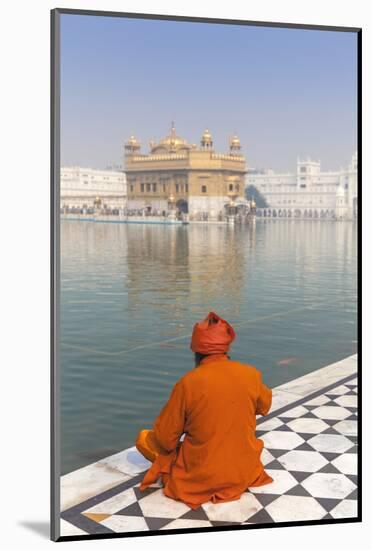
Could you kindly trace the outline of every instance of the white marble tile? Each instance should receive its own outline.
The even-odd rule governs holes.
[[[336,403],[343,407],[357,407],[358,401],[358,400],[357,396],[353,395],[344,395],[335,399]]]
[[[262,506],[252,493],[243,493],[240,499],[228,502],[224,502],[215,504],[211,502],[204,503],[202,507],[211,521],[218,521],[243,522],[247,520],[261,509]]]
[[[298,397],[298,398],[307,396],[337,381],[340,378],[336,375],[331,378],[324,376],[319,375],[318,377],[311,376],[310,379],[301,382],[297,381],[292,382],[291,392],[295,393]]]
[[[82,535],[86,535],[87,533],[83,530],[75,526],[67,521],[63,519],[60,519],[60,536],[69,536]]]
[[[305,405],[309,405],[318,406],[323,405],[329,402],[330,402],[330,398],[325,395],[321,395],[311,400],[306,402]]]
[[[343,453],[349,449],[354,445],[347,438],[341,435],[325,434],[318,434],[306,442],[316,450],[322,452]]]
[[[315,473],[302,481],[302,485],[312,496],[320,498],[330,498],[345,499],[357,486],[345,476],[341,474],[323,473]]]
[[[275,429],[276,428],[283,425],[283,423],[279,418],[275,417],[268,420],[257,425],[257,430],[266,430],[266,431]]]
[[[114,514],[119,511],[123,508],[133,503],[137,500],[133,489],[130,488],[100,503],[95,505],[88,509],[84,510],[85,513],[108,514]]]
[[[297,485],[297,480],[287,471],[283,470],[279,470],[266,468],[265,471],[273,478],[273,482],[259,487],[250,487],[249,491],[255,494],[282,494],[284,493],[296,485]]]
[[[276,500],[269,504],[266,508],[267,511],[276,522],[305,521],[322,519],[326,515],[326,511],[314,498],[303,496],[282,495]]]
[[[134,446],[120,452],[103,459],[99,462],[109,467],[119,471],[130,476],[134,476],[146,470],[151,466],[151,462],[146,459],[141,453],[139,453],[135,446]]]
[[[319,418],[327,419],[332,420],[342,420],[346,418],[351,415],[351,412],[341,407],[331,406],[321,406],[312,410],[312,413]]]
[[[163,518],[178,518],[191,509],[181,501],[175,500],[164,495],[162,490],[160,490],[140,499],[139,504],[145,516]]]
[[[298,400],[301,397],[294,393],[278,389],[273,389],[272,396],[272,405],[269,413],[273,412],[277,410]]]
[[[298,418],[288,422],[288,426],[292,429],[297,432],[318,434],[327,429],[328,425],[324,421],[320,419],[308,418]]]
[[[285,449],[289,450],[293,449],[303,443],[304,439],[297,434],[293,432],[289,432],[276,430],[276,431],[265,433],[258,438],[263,440],[265,445],[269,449]]]
[[[158,487],[156,488],[161,488],[163,487],[163,483],[161,477],[158,480],[148,486],[152,488]],[[141,483],[140,482],[136,484],[135,485],[134,487],[140,487]]]
[[[212,523],[208,521],[204,520],[196,520],[182,519],[178,519],[176,520],[171,522],[163,527],[160,528],[160,530],[179,529],[201,528],[204,527],[212,527]]]
[[[332,364],[322,368],[275,388],[277,390],[282,390],[302,396],[312,393],[340,380],[349,375],[357,373],[357,354],[354,355]]]
[[[333,429],[344,435],[355,436],[357,435],[357,428],[358,430],[357,421],[355,420],[343,420],[343,421],[336,423],[333,427]]]
[[[264,447],[262,451],[261,458],[261,460],[264,466],[268,464],[274,460],[275,459],[273,455]]]
[[[357,500],[347,500],[345,499],[338,504],[330,513],[334,519],[347,518],[352,518],[357,517]]]
[[[100,522],[100,524],[105,526],[115,532],[120,533],[130,532],[137,531],[148,531],[149,529],[145,520],[143,517],[117,515],[113,515]]]
[[[347,454],[342,454],[332,461],[332,464],[344,474],[357,475],[357,467],[358,457],[356,453],[349,453]]]
[[[119,471],[106,466],[99,462],[97,462],[72,472],[61,477],[61,484],[60,488],[61,494],[61,509],[62,511],[87,499],[130,479],[130,476]]]
[[[309,472],[316,472],[329,462],[319,453],[315,451],[297,451],[293,450],[284,455],[279,458],[279,462],[283,465],[285,469],[294,471]]]
[[[308,411],[304,406],[300,405],[289,410],[282,413],[282,417],[292,418],[296,418],[300,417],[308,412]]]
[[[299,399],[338,381],[347,376],[357,372],[357,353],[338,362],[331,364],[284,384],[280,385],[273,389],[273,393],[272,406],[269,412],[273,412],[289,404],[293,403]],[[295,416],[301,416],[295,412]],[[341,394],[345,391],[342,389]],[[322,400],[320,404],[324,404]]]
[[[336,387],[331,390],[326,392],[326,394],[333,396],[336,395],[341,396],[347,393],[349,390],[345,385],[341,385]]]

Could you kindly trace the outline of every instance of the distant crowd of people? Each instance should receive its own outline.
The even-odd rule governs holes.
[[[130,216],[141,216],[162,217],[166,217],[168,213],[164,210],[156,209],[147,210],[149,209],[124,209],[124,214]]]
[[[158,209],[135,209],[103,208],[105,207],[99,209],[99,215],[107,216],[134,217],[147,217],[168,218],[170,213],[169,211]],[[201,221],[205,222],[210,221],[224,221],[228,218],[225,213],[220,210],[216,216],[210,216],[209,212],[204,211],[191,214],[185,213],[177,209],[175,212],[175,219],[182,221]],[[97,215],[97,209],[93,207],[84,208],[74,207],[61,207],[61,214],[88,215]],[[237,212],[235,221],[243,223],[247,216]]]

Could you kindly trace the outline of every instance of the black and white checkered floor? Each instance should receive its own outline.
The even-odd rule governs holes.
[[[139,487],[143,472],[124,482],[62,512],[61,518],[81,530],[81,534],[101,534],[196,528],[208,528],[231,525],[350,518],[357,517],[357,375],[351,375],[335,384],[282,408],[263,418],[258,418],[257,435],[265,441],[263,461],[274,482],[265,486],[248,490],[237,501],[215,504],[209,502],[194,510],[163,495],[160,483],[140,492]]]

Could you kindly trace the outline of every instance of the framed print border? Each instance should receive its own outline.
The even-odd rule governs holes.
[[[51,125],[50,129],[51,145],[50,151],[51,161],[51,223],[50,244],[51,266],[50,292],[51,306],[50,313],[51,331],[50,335],[51,341],[50,373],[51,381],[50,394],[51,480],[50,504],[51,516],[51,540],[62,541],[110,538],[124,538],[134,536],[152,536],[179,533],[210,531],[270,528],[304,525],[362,522],[362,333],[362,204],[362,29],[354,27],[341,27],[322,25],[284,23],[168,15],[55,8],[51,13]],[[359,389],[359,408],[358,429],[359,435],[358,468],[358,514],[356,518],[327,519],[304,521],[295,521],[267,524],[261,523],[245,525],[222,526],[209,528],[193,528],[115,533],[101,533],[97,532],[87,535],[60,536],[60,518],[71,513],[75,519],[79,516],[81,505],[73,507],[69,511],[61,513],[60,494],[61,461],[60,456],[60,417],[59,354],[60,270],[60,100],[60,19],[62,14],[155,20],[176,21],[261,27],[272,27],[315,30],[350,32],[357,34],[357,117],[358,157],[358,213],[357,224],[358,238],[357,247],[358,309],[357,314],[358,322],[357,327],[359,347],[358,352],[359,369],[357,377]],[[121,490],[132,482],[126,481]]]

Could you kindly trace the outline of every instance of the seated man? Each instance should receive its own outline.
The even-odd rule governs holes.
[[[186,373],[175,385],[168,401],[161,411],[153,426],[153,430],[143,430],[137,435],[136,448],[153,463],[145,475],[140,486],[141,491],[162,476],[164,495],[182,501],[193,509],[210,500],[215,503],[239,499],[242,493],[249,487],[259,486],[272,482],[272,478],[265,472],[260,457],[264,442],[255,437],[256,415],[265,415],[271,407],[272,391],[263,384],[261,373],[252,366],[231,360],[227,353],[230,345],[235,338],[235,332],[229,324],[214,313],[210,313],[204,321],[195,324],[192,335],[191,348],[195,355],[196,368]],[[184,441],[179,440],[184,433]]]

